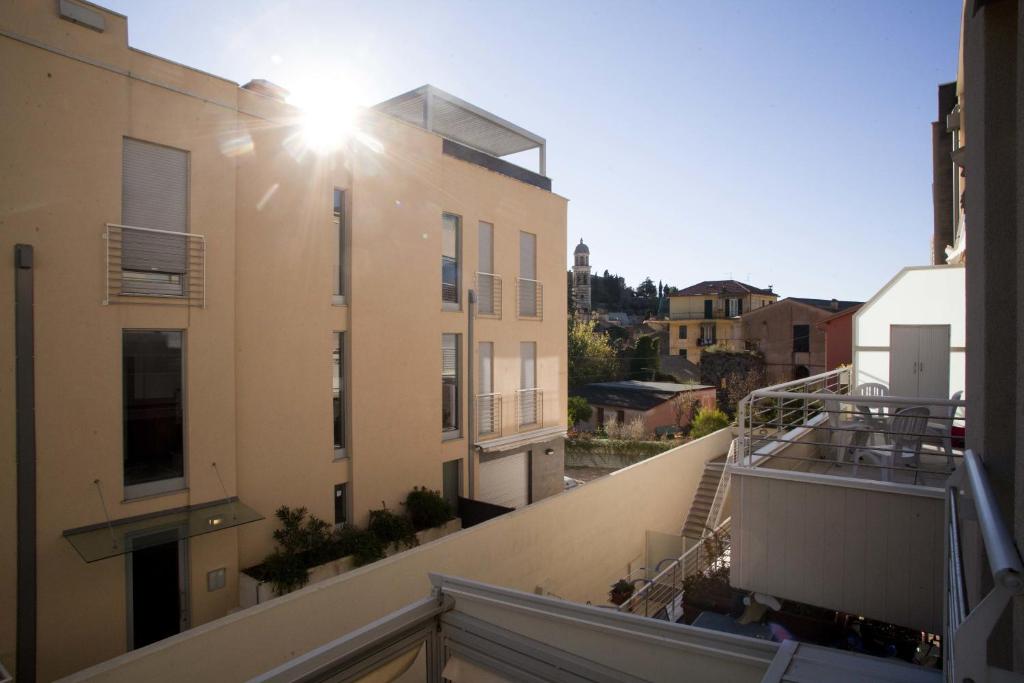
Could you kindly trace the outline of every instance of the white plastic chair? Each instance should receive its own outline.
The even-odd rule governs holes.
[[[939,437],[942,441],[942,446],[947,455],[947,469],[953,470],[952,435],[952,429],[957,410],[957,406],[951,404],[941,417],[942,419],[928,422],[926,429],[926,434],[931,437]],[[959,401],[963,395],[963,391],[961,390],[954,393],[950,398],[951,401]]]
[[[854,451],[854,473],[857,474],[857,464],[863,459],[871,459],[875,464],[886,466],[883,470],[883,481],[889,481],[891,469],[899,464],[920,465],[921,442],[924,437],[930,411],[927,406],[914,406],[898,410],[885,427],[883,433],[885,444],[882,448],[872,448],[858,445]]]

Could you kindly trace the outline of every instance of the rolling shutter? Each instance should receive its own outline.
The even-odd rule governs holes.
[[[478,500],[510,508],[519,508],[528,504],[528,481],[529,469],[527,451],[502,456],[490,461],[481,461],[480,466]]]
[[[125,137],[123,151],[122,223],[127,226],[183,233],[188,232],[188,152],[131,139]],[[139,231],[125,230],[123,237],[122,270],[184,274],[187,270],[187,243],[185,237]]]

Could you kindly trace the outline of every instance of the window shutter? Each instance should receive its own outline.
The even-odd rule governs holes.
[[[122,223],[128,226],[183,233],[188,231],[188,152],[126,138],[123,149],[122,204]],[[187,270],[186,238],[156,233],[125,231],[122,246],[122,268],[127,270],[184,274]]]

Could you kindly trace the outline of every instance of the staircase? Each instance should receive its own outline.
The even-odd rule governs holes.
[[[701,539],[705,533],[709,524],[709,514],[712,510],[723,474],[726,461],[722,458],[706,463],[702,476],[691,505],[682,532],[684,537],[696,540]],[[712,525],[717,522],[715,520],[711,520]]]

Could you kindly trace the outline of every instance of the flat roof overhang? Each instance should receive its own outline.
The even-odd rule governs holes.
[[[234,497],[225,499],[66,530],[62,533],[87,564],[169,542],[183,540],[265,519],[260,514]]]
[[[541,149],[540,174],[546,175],[545,156],[546,142],[544,138],[438,88],[428,84],[375,105],[374,109],[435,133],[441,136],[496,157],[501,157],[536,148]]]

